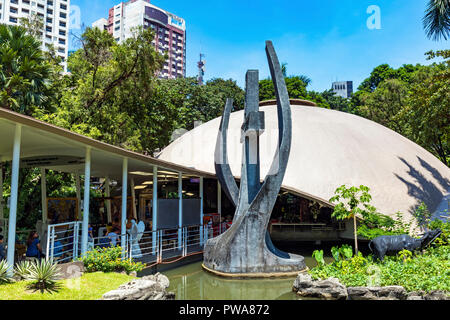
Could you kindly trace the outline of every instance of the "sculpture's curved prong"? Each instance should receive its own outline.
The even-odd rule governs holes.
[[[227,134],[229,123],[230,116],[233,104],[233,99],[227,99],[227,100],[222,118],[219,133],[217,139],[215,153],[215,166],[216,174],[224,192],[232,202],[236,206],[237,206],[239,195],[239,190],[237,186],[236,182],[232,174],[230,166],[228,161],[227,142]]]

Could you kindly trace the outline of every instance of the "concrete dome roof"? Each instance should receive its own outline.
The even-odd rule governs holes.
[[[413,211],[423,200],[432,212],[437,209],[449,192],[450,186],[450,169],[425,149],[397,133],[375,122],[347,113],[316,107],[291,104],[293,129],[292,147],[289,161],[283,184],[283,188],[296,194],[325,203],[332,197],[336,188],[344,184],[357,186],[365,185],[371,188],[372,202],[380,212],[393,216],[398,210],[405,214],[405,218],[410,218]],[[158,158],[214,174],[214,151],[220,123],[220,117],[196,128],[180,137],[162,151]],[[265,112],[266,130],[260,137],[261,149],[261,177],[264,178],[272,162],[278,139],[277,107],[273,104],[259,109]],[[240,140],[244,111],[231,113],[228,135],[229,162],[234,176],[239,178],[241,173],[242,146]]]

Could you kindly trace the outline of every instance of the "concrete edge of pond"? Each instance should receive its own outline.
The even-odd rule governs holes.
[[[299,271],[289,272],[267,273],[234,273],[236,274],[226,273],[222,272],[213,270],[207,267],[202,263],[202,268],[206,271],[211,273],[215,275],[227,278],[244,279],[249,279],[272,278],[278,278],[295,277],[299,275],[300,273],[304,273],[309,271],[309,268],[307,267],[304,269]]]

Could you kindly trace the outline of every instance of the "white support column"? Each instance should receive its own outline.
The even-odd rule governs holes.
[[[158,243],[156,237],[157,239],[157,217],[158,207],[157,209],[158,201],[158,192],[157,194],[158,186],[158,168],[157,166],[153,166],[153,187],[152,208],[152,230],[154,231],[152,234],[152,248],[153,248],[152,252],[154,256],[156,254],[156,250]]]
[[[8,273],[12,275],[14,263],[15,244],[16,236],[16,221],[17,217],[18,195],[18,181],[19,177],[20,155],[21,141],[22,127],[20,124],[16,124],[15,131],[13,149],[11,185],[11,193],[10,204],[9,219],[8,240],[7,261],[9,268]]]
[[[76,195],[78,203],[77,208],[77,221],[78,221],[83,218],[82,217],[81,212],[82,212],[81,207],[81,187],[80,176],[77,172],[75,175],[75,180],[76,186],[75,184],[76,190]]]
[[[0,158],[0,219],[3,219],[4,217],[4,212],[3,195],[3,163]],[[6,232],[6,230],[2,230],[5,232]]]
[[[199,189],[200,203],[200,245],[203,245],[204,240],[203,237],[203,215],[204,197],[204,178],[202,177],[200,177]]]
[[[112,223],[111,206],[111,200],[107,199],[105,204],[106,204],[107,219],[107,223]],[[106,197],[109,198],[110,198],[110,181],[109,177],[106,177],[105,182],[105,187]]]
[[[218,179],[217,184],[217,205],[219,217],[219,221],[221,221],[222,215],[222,192],[221,185]],[[220,228],[219,229],[221,232]]]
[[[135,185],[134,180],[132,177],[130,180],[130,185],[131,191],[132,203],[133,217],[137,222],[137,213],[136,204]]]
[[[122,255],[123,259],[125,257],[126,245],[126,234],[127,212],[127,198],[128,192],[127,194],[128,184],[128,158],[124,158],[123,160],[122,173],[122,199],[121,222],[121,239]]]
[[[47,193],[46,176],[46,172],[45,168],[41,168],[41,195],[42,215],[42,223],[45,224],[47,223],[48,217],[47,198]]]
[[[178,187],[179,207],[179,222],[178,239],[178,243],[179,249],[180,249],[182,241],[182,229],[183,220],[182,222],[183,216],[183,211],[182,202],[183,198],[182,191],[182,174],[180,171],[178,174]]]
[[[91,162],[91,147],[86,147],[85,164],[84,186],[83,209],[82,231],[81,248],[81,256],[85,255],[87,251],[88,237],[89,212],[90,196],[90,184]]]

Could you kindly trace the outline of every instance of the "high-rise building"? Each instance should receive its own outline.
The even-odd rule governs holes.
[[[58,55],[66,61],[68,56],[69,38],[68,40],[69,30],[69,20],[70,0],[0,0],[0,24],[20,25],[20,18],[25,18],[34,14],[41,18],[44,24],[43,30],[41,32],[42,49],[46,50],[51,43],[54,47]]]
[[[150,3],[150,0],[131,0],[127,2],[122,2],[109,9],[108,19],[103,18],[94,22],[91,26],[106,30],[113,36],[116,41],[121,42],[132,36],[133,28],[140,26],[147,28],[152,28],[155,32],[155,38],[152,42],[156,50],[162,54],[167,53],[168,57],[159,76],[162,78],[177,78],[186,76],[186,29],[185,20]]]
[[[343,81],[339,82],[333,82],[332,85],[332,89],[335,94],[344,98],[350,98],[353,93],[353,82],[351,81]]]

